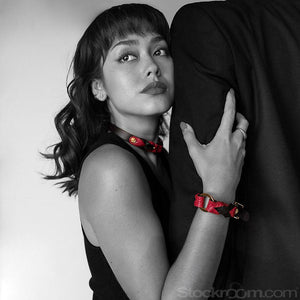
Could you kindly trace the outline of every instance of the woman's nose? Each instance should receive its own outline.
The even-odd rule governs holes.
[[[155,60],[151,57],[149,57],[147,61],[146,70],[146,76],[148,77],[153,76],[158,77],[162,74],[161,73],[159,66]]]

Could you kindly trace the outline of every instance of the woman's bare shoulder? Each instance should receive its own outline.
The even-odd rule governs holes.
[[[112,167],[122,168],[122,166],[129,163],[130,164],[135,163],[136,159],[132,153],[115,144],[106,144],[97,148],[88,155],[84,161],[82,168],[82,174],[84,174],[91,169],[95,172],[95,168],[99,172],[103,172],[111,170]]]
[[[89,214],[95,212],[100,209],[103,209],[102,205],[107,207],[106,201],[110,201],[110,206],[116,201],[108,200],[117,197],[122,197],[123,201],[129,201],[133,202],[132,192],[133,190],[146,191],[149,189],[147,180],[141,166],[135,156],[130,152],[116,145],[110,144],[106,144],[96,149],[85,159],[80,176],[78,190],[80,210]],[[119,205],[117,201],[115,205]]]

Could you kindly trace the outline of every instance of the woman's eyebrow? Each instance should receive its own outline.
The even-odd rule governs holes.
[[[140,44],[138,43],[140,42],[136,39],[129,39],[127,40],[122,40],[116,43],[111,49],[112,51],[115,47],[123,45],[129,46],[136,45]],[[166,40],[162,37],[163,36],[158,35],[151,38],[151,42],[158,42]]]
[[[113,49],[118,46],[123,45],[132,46],[130,45],[135,45],[139,44],[139,41],[137,40],[123,40],[121,41],[120,41],[113,46],[112,49]]]
[[[151,42],[156,42],[165,41],[165,39],[160,35],[156,35],[158,36],[154,36],[151,40]]]

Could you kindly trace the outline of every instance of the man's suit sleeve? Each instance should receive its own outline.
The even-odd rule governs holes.
[[[173,202],[171,206],[171,221],[170,238],[171,250],[176,257],[182,246],[195,212],[193,205],[193,195],[202,190],[202,183],[197,175],[187,151],[179,125],[182,120],[188,123],[194,128],[197,137],[200,142],[206,144],[213,138],[221,120],[226,94],[231,87],[235,85],[232,54],[230,48],[220,30],[206,11],[206,6],[213,4],[207,3],[194,3],[182,7],[176,14],[171,27],[171,50],[174,61],[175,71],[175,102],[172,113],[170,139],[170,164],[174,189]],[[224,5],[225,3],[219,2],[212,5]]]

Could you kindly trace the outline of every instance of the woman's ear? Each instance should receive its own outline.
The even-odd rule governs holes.
[[[105,101],[107,97],[107,94],[105,89],[103,85],[103,83],[101,79],[94,79],[91,84],[92,92],[95,98],[101,101]]]

